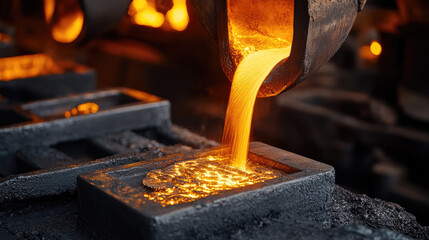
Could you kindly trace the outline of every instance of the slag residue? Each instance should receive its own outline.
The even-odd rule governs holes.
[[[12,57],[4,58],[0,58],[0,81],[9,81],[15,79],[29,78],[38,76],[63,73],[65,71],[54,62],[52,58],[44,54],[34,54],[32,55],[27,55]]]
[[[191,202],[208,196],[217,194],[222,191],[239,188],[277,178],[282,174],[281,172],[251,161],[247,162],[246,171],[229,165],[230,156],[222,156],[210,156],[206,158],[185,161],[174,164],[162,169],[157,169],[149,172],[143,180],[143,185],[152,190],[144,194],[145,197],[164,206],[182,203]]]
[[[97,113],[99,109],[99,106],[95,103],[89,102],[78,105],[77,107],[73,108],[70,110],[65,112],[64,116],[67,118],[69,118],[72,116],[82,115],[86,115],[90,114]]]

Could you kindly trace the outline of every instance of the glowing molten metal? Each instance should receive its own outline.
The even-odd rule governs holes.
[[[33,55],[28,55],[12,57],[4,58],[0,58],[0,81],[7,81],[15,79],[28,78],[38,76],[53,74],[58,74],[63,72],[64,70],[55,63],[49,56],[42,54],[35,54]]]
[[[380,43],[376,41],[373,41],[370,46],[370,49],[371,53],[375,55],[375,56],[379,56],[382,52],[382,47]]]
[[[173,0],[173,6],[165,15],[157,11],[156,7],[153,3],[146,0],[133,0],[130,6],[128,13],[132,18],[133,22],[138,25],[149,26],[149,27],[158,28],[163,26],[165,22],[173,29],[177,31],[183,31],[187,28],[189,21],[189,17],[186,4],[186,0]]]
[[[78,1],[74,0],[63,0],[59,1],[53,0],[44,0],[44,9],[46,22],[51,25],[51,34],[54,40],[61,43],[70,43],[77,39],[81,32],[83,28],[84,20],[84,14]]]
[[[175,164],[163,169],[157,169],[148,173],[143,181],[143,185],[155,190],[145,194],[145,197],[155,202],[165,205],[174,205],[180,203],[191,202],[201,198],[216,194],[222,191],[234,189],[262,182],[279,177],[282,172],[271,169],[257,163],[249,162],[246,172],[234,167],[228,166],[229,158],[224,156],[211,156],[206,158],[186,161]]]
[[[272,70],[280,61],[289,57],[291,49],[291,44],[293,36],[293,16],[294,2],[290,0],[284,1],[253,1],[251,5],[247,1],[239,0],[228,0],[229,8],[228,7],[229,20],[229,38],[231,49],[231,55],[233,59],[238,66],[233,78],[232,86],[225,121],[222,143],[231,147],[231,153],[232,165],[243,170],[246,168],[247,155],[249,142],[253,110],[258,91],[260,87],[268,75]],[[265,12],[267,8],[273,11],[269,13]]]
[[[66,118],[70,118],[71,116],[82,115],[86,115],[98,112],[99,108],[99,106],[95,103],[89,102],[87,103],[79,104],[77,108],[73,108],[69,111],[67,111],[65,112],[65,116]]]
[[[251,126],[253,111],[256,98],[260,87],[265,79],[277,63],[290,55],[290,47],[287,48],[273,49],[256,52],[245,57],[236,70],[233,81],[225,120],[223,139],[222,143],[229,145],[231,148],[232,165],[243,170],[246,168],[247,154],[248,150]]]
[[[143,185],[155,190],[144,195],[149,199],[164,205],[172,205],[185,202],[190,202],[194,200],[216,194],[222,191],[238,188],[276,178],[282,173],[260,165],[247,161],[252,117],[255,101],[260,87],[274,67],[281,61],[288,58],[290,54],[293,34],[293,0],[279,1],[268,0],[264,1],[228,0],[228,7],[229,20],[228,26],[231,56],[234,63],[238,65],[232,81],[232,86],[226,116],[222,142],[229,147],[231,157],[210,157],[206,159],[199,159],[177,163],[164,169],[157,169],[149,172],[143,181]],[[280,20],[285,24],[279,24]]]
[[[173,0],[173,7],[167,12],[166,17],[170,25],[174,30],[179,31],[183,31],[186,29],[189,22],[189,18],[186,5],[186,0]]]
[[[133,21],[137,24],[156,28],[161,27],[164,23],[164,19],[165,21],[164,15],[156,10],[155,6],[150,5],[146,0],[133,0],[133,1],[130,6],[129,11],[129,15],[133,17]]]

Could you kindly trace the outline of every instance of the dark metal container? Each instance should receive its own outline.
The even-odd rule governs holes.
[[[208,149],[193,153],[173,155],[151,161],[144,161],[119,167],[89,173],[78,177],[79,212],[83,227],[91,232],[95,231],[104,239],[206,239],[213,235],[225,233],[235,228],[250,223],[259,222],[265,217],[272,215],[288,216],[293,221],[300,219],[323,226],[329,226],[331,222],[332,196],[334,185],[334,169],[329,166],[280,149],[275,148],[262,143],[250,143],[249,160],[281,171],[285,174],[278,178],[248,186],[227,191],[222,191],[217,194],[186,203],[169,206],[163,206],[144,197],[146,190],[142,185],[142,180],[150,170],[166,167],[175,163],[222,153],[223,148]]]
[[[223,0],[219,1],[209,0],[191,0],[201,22],[213,37],[218,41],[223,69],[227,76],[231,80],[239,62],[233,52],[231,41],[231,13],[238,9],[230,9],[232,5],[242,2],[243,15],[256,10],[262,19],[270,18],[274,15],[278,16],[278,21],[268,28],[279,27],[279,32],[292,44],[290,57],[279,62],[271,72],[259,90],[259,97],[266,97],[273,96],[293,87],[314,72],[331,58],[343,43],[349,33],[357,15],[358,11],[362,10],[366,0],[347,0],[341,1],[319,0],[283,0],[255,1]],[[265,23],[249,19],[249,28],[255,28],[255,34],[262,29],[259,25]],[[272,21],[277,20],[273,17]],[[279,47],[288,47],[284,45]]]

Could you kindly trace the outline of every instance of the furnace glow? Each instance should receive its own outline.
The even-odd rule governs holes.
[[[0,58],[0,81],[9,81],[15,79],[29,78],[39,76],[53,74],[58,74],[63,72],[64,70],[56,64],[49,56],[42,54],[35,54],[33,55],[28,55],[12,57],[4,58]]]
[[[180,162],[163,169],[157,169],[149,172],[143,180],[143,185],[153,190],[143,195],[147,198],[162,205],[172,205],[194,201],[198,199],[217,194],[222,191],[234,189],[277,178],[283,173],[253,162],[248,162],[247,170],[245,171],[229,166],[229,157],[225,156],[208,156],[210,157]]]
[[[168,11],[165,15],[157,10],[154,1],[142,0],[133,0],[129,8],[128,14],[132,17],[133,22],[138,25],[141,25],[156,28],[162,27],[165,23],[169,26],[174,30],[179,31],[183,31],[187,28],[189,21],[189,17],[186,4],[186,0],[172,0],[173,4],[172,8]]]
[[[382,47],[380,43],[376,41],[373,41],[370,45],[370,50],[373,55],[377,56],[381,55],[382,51]]]
[[[48,24],[50,24],[51,30],[51,34],[54,40],[61,43],[70,43],[76,40],[80,34],[83,28],[84,20],[84,14],[80,5],[79,1],[73,1],[69,0],[65,1],[48,0],[44,0],[44,7],[45,19]]]

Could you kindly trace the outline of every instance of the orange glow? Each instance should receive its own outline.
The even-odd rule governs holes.
[[[238,188],[277,178],[281,175],[280,171],[274,170],[259,164],[251,162],[248,163],[247,172],[234,167],[228,166],[229,157],[224,156],[208,156],[210,157],[180,162],[162,169],[156,169],[149,172],[143,180],[143,185],[154,190],[144,194],[145,197],[164,206],[194,201],[198,199],[217,194],[221,191],[229,190]]]
[[[0,81],[7,81],[15,79],[28,78],[38,76],[53,74],[58,74],[63,72],[64,70],[55,63],[49,56],[42,54],[35,54],[33,55],[28,55],[12,57],[4,58],[0,58]]]
[[[231,55],[234,61],[237,66],[246,56],[252,53],[263,50],[280,48],[284,48],[291,45],[293,38],[294,2],[294,0],[283,0],[281,1],[275,0],[255,1],[241,0],[228,0],[228,29]]]
[[[256,1],[252,1],[250,5],[248,0],[228,0],[228,27],[231,56],[237,67],[236,71],[233,78],[230,96],[225,121],[222,143],[231,147],[231,154],[232,166],[245,170],[246,165],[254,104],[260,87],[273,68],[282,60],[288,58],[290,54],[293,37],[294,0],[288,0],[280,1],[276,0]]]
[[[133,17],[133,20],[136,24],[146,26],[157,28],[162,26],[164,23],[165,19],[163,14],[157,11],[155,7],[150,4],[149,4],[147,0],[133,0],[133,1],[130,6],[129,13],[129,15]]]
[[[167,12],[166,17],[170,25],[174,30],[179,31],[184,31],[187,27],[189,22],[189,18],[186,4],[186,0],[173,0],[173,7]]]
[[[252,5],[246,0],[228,0],[229,20],[229,32],[231,52],[233,59],[238,66],[234,75],[225,121],[222,143],[228,145],[231,153],[230,157],[213,156],[202,159],[180,162],[162,169],[156,169],[148,173],[143,180],[143,185],[154,190],[144,194],[145,197],[163,205],[174,205],[180,203],[191,202],[204,197],[217,194],[221,191],[229,190],[246,186],[276,178],[280,176],[280,172],[252,162],[247,160],[252,117],[255,101],[260,87],[273,68],[281,61],[288,58],[290,54],[293,34],[293,0],[279,1],[252,1]],[[282,21],[286,24],[278,24]]]
[[[77,39],[81,32],[83,28],[84,20],[84,14],[82,10],[78,0],[63,0],[59,1],[53,0],[44,0],[44,6],[45,18],[47,22],[51,24],[51,33],[54,40],[61,43],[70,43]]]
[[[55,7],[55,0],[44,0],[44,4],[45,18],[46,22],[50,22],[54,13]]]
[[[4,42],[8,43],[6,42],[11,42],[11,37],[9,35],[2,33],[0,33],[0,42]]]
[[[99,107],[97,104],[90,102],[86,103],[84,103],[77,106],[77,108],[73,108],[69,111],[66,111],[64,115],[66,118],[70,118],[72,116],[81,115],[85,115],[92,114],[98,112],[99,108]]]
[[[246,165],[252,118],[255,101],[260,87],[268,75],[277,63],[290,56],[290,46],[285,48],[264,50],[253,53],[247,56],[239,65],[234,75],[225,121],[222,143],[231,146],[231,152],[232,166],[244,170]]]
[[[376,41],[373,41],[370,46],[370,50],[373,55],[378,56],[382,53],[382,47],[380,43]]]
[[[359,50],[359,55],[362,60],[367,63],[372,64],[377,62],[380,55],[381,55],[382,51],[382,47],[380,43],[376,41],[372,41],[370,45],[366,45],[362,46]]]
[[[189,17],[186,4],[186,0],[173,0],[173,7],[167,12],[165,16],[162,13],[158,12],[156,8],[152,2],[145,0],[133,0],[129,8],[128,14],[132,17],[132,21],[136,24],[156,28],[162,27],[167,22],[171,28],[177,31],[183,31],[187,28],[189,21]]]

